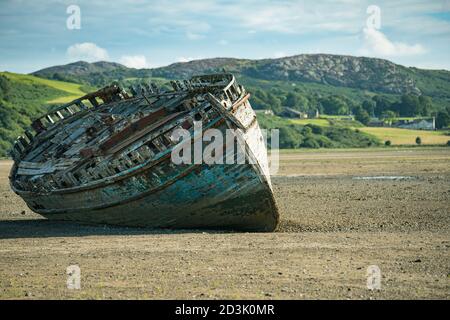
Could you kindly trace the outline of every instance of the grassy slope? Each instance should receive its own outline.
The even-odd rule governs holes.
[[[334,86],[317,83],[294,81],[287,81],[265,80],[252,78],[240,75],[237,75],[238,81],[243,84],[250,93],[258,88],[267,91],[273,89],[280,89],[288,92],[296,89],[309,94],[313,94],[325,96],[330,95],[341,95],[361,102],[377,94],[377,93],[365,90],[362,90],[354,88]],[[384,96],[394,99],[399,95],[391,94],[383,94]]]
[[[394,128],[370,127],[363,127],[358,129],[360,130],[373,135],[384,141],[390,140],[392,144],[397,145],[415,145],[416,137],[420,137],[423,144],[446,144],[450,140],[450,136],[446,135],[445,132],[439,131],[433,131],[417,130]]]
[[[330,125],[329,121],[325,119],[290,119],[292,120],[288,120],[293,124],[305,125],[310,124],[320,126],[326,126],[326,127]]]
[[[28,127],[33,119],[46,112],[54,105],[68,102],[85,94],[83,85],[65,82],[44,79],[29,75],[25,75],[6,72],[0,72],[0,76],[5,87],[2,87],[0,94],[0,157],[6,157],[8,152],[17,136],[23,134],[24,129]]]
[[[47,103],[51,104],[64,103],[69,102],[80,97],[86,93],[82,89],[82,85],[73,83],[46,79],[30,75],[12,73],[8,72],[0,72],[0,74],[6,77],[14,82],[20,82],[24,84],[34,85],[37,84],[44,85],[61,91],[61,96],[56,98],[45,101]]]

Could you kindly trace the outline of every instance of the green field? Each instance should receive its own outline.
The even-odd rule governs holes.
[[[330,124],[328,120],[324,119],[292,119],[289,121],[293,124],[304,125],[310,124],[320,126],[329,126]]]
[[[289,123],[300,125],[308,125],[308,124],[325,127],[333,126],[340,127],[355,128],[364,126],[361,123],[355,120],[349,120],[349,116],[335,116],[321,115],[320,118],[300,119],[289,119]]]
[[[422,144],[431,145],[442,144],[446,144],[450,140],[450,136],[445,134],[447,132],[439,131],[434,131],[416,130],[395,128],[375,127],[362,127],[357,129],[361,131],[375,136],[382,141],[390,140],[393,145],[415,145],[416,137],[421,137]]]
[[[345,119],[346,120],[352,116],[344,115],[328,115],[322,114],[321,113],[320,118],[325,119],[344,120],[342,119]]]
[[[381,127],[364,127],[359,122],[353,121],[345,120],[349,116],[335,116],[321,115],[321,118],[317,119],[290,119],[289,122],[296,125],[305,125],[310,124],[323,127],[337,126],[338,127],[346,127],[359,130],[362,132],[373,135],[383,142],[390,140],[392,145],[415,145],[417,136],[421,138],[422,144],[427,145],[441,145],[445,144],[450,140],[450,136],[445,134],[448,132],[442,131],[435,131],[417,130],[397,128]],[[408,118],[400,118],[404,120]]]
[[[7,72],[0,72],[0,74],[8,78],[13,81],[22,82],[22,83],[31,85],[38,84],[44,85],[61,91],[66,93],[66,95],[63,95],[54,99],[51,99],[45,102],[51,104],[57,104],[66,103],[85,95],[85,92],[81,89],[83,85],[79,84],[72,83],[45,79],[30,75],[23,74],[19,74]]]

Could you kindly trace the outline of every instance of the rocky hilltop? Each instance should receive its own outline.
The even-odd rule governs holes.
[[[386,60],[361,57],[330,55],[319,54],[317,55],[299,55],[280,59],[259,61],[256,65],[245,69],[244,72],[250,76],[271,80],[277,80],[311,82],[315,82],[335,86],[340,86],[364,89],[397,94],[411,92],[420,94],[420,90],[416,87],[412,78],[405,72],[405,68]]]
[[[50,79],[63,80],[99,86],[107,84],[112,81],[133,78],[144,78],[157,77],[171,79],[180,79],[187,78],[195,74],[207,73],[220,71],[224,69],[244,77],[262,80],[291,81],[311,83],[318,83],[335,87],[346,87],[382,93],[399,94],[410,93],[419,94],[423,93],[423,89],[442,93],[440,88],[449,86],[450,72],[425,70],[405,67],[383,59],[337,55],[325,54],[303,54],[294,56],[275,59],[252,60],[228,58],[219,58],[196,60],[183,63],[176,63],[163,67],[151,69],[140,69],[128,68],[118,63],[104,62],[89,63],[81,61],[61,66],[56,66],[37,71],[34,75]],[[435,87],[427,89],[429,83]]]
[[[253,60],[244,60],[223,58],[199,60],[183,63],[178,63],[165,67],[152,70],[154,75],[169,78],[185,78],[197,73],[206,72],[211,72],[223,69],[254,78],[268,80],[312,82],[335,86],[339,86],[363,89],[372,91],[398,94],[407,93],[415,93],[420,94],[420,90],[415,84],[413,78],[409,76],[407,68],[382,59],[322,54],[300,55],[276,59]]]

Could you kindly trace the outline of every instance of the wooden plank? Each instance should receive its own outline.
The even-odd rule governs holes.
[[[17,174],[20,175],[37,175],[51,173],[55,172],[55,168],[51,166],[47,166],[49,167],[44,167],[40,169],[30,169],[18,168]]]

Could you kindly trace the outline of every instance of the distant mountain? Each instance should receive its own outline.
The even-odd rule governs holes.
[[[175,63],[165,67],[150,69],[138,69],[128,68],[118,63],[104,62],[89,63],[81,61],[61,66],[51,67],[34,72],[33,75],[49,79],[62,80],[101,86],[111,82],[137,78],[153,78],[180,79],[187,78],[195,74],[216,72],[224,69],[246,79],[322,84],[327,86],[353,88],[377,93],[398,94],[411,93],[450,98],[450,71],[423,70],[415,68],[408,68],[382,59],[324,54],[303,54],[290,57],[275,59],[252,60],[228,58],[217,58],[197,60],[183,63]]]
[[[318,54],[316,55],[300,55],[276,59],[269,59],[252,61],[248,60],[213,59],[203,60],[174,64],[167,67],[152,70],[154,75],[172,78],[188,76],[196,72],[209,71],[222,68],[230,69],[239,74],[252,78],[267,80],[308,82],[336,86],[363,89],[378,92],[394,93],[396,94],[413,92],[420,93],[420,89],[416,87],[412,78],[408,77],[407,68],[395,64],[386,60],[358,57]]]
[[[48,68],[42,70],[34,73],[35,75],[39,75],[45,78],[49,78],[51,76],[56,74],[60,75],[75,76],[83,76],[98,73],[108,72],[116,70],[126,70],[126,67],[118,63],[99,61],[101,62],[90,63],[82,61],[77,62],[59,66],[55,66]]]

